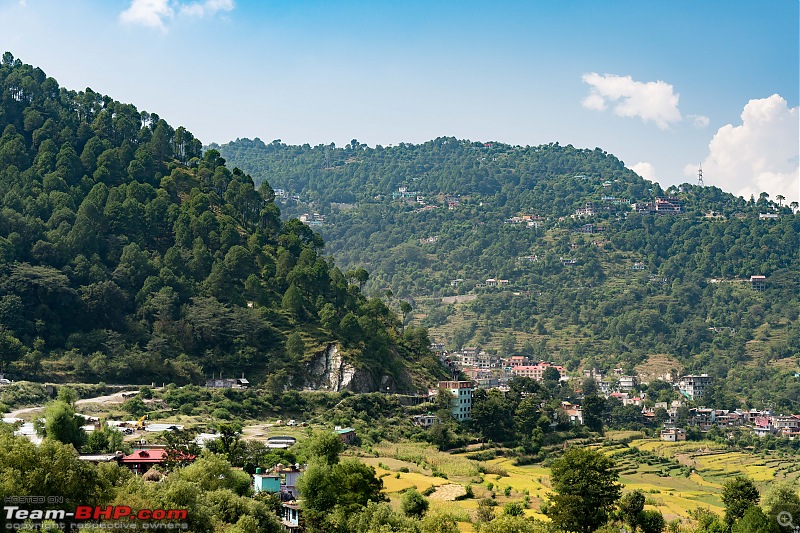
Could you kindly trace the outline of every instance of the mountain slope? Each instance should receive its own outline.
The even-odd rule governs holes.
[[[433,376],[442,371],[427,348],[426,332],[414,329],[402,334],[396,317],[379,299],[367,299],[322,252],[322,238],[296,220],[283,221],[269,191],[256,191],[252,179],[238,169],[230,170],[216,150],[202,151],[201,143],[182,127],[175,129],[159,117],[91,91],[75,92],[61,87],[39,69],[22,63],[6,53],[0,66],[0,199],[0,368],[16,378],[196,382],[215,372],[265,379],[275,388],[307,386],[315,359],[336,345],[344,361],[363,376],[361,387],[368,390],[384,384],[405,389],[414,388],[414,376]]]
[[[379,295],[388,290],[414,304],[413,321],[429,327],[433,339],[454,348],[476,344],[502,353],[521,352],[566,364],[571,370],[592,367],[632,369],[657,354],[669,354],[689,371],[709,372],[725,381],[730,396],[800,406],[800,382],[794,376],[800,344],[797,325],[800,217],[788,206],[762,195],[758,200],[737,198],[717,188],[684,185],[666,190],[637,176],[609,153],[552,144],[530,148],[441,138],[419,145],[369,148],[355,141],[346,146],[294,146],[243,139],[216,148],[232,163],[279,192],[285,214],[320,214],[312,220],[339,264],[350,270],[365,268],[371,273],[364,290]],[[664,215],[646,211],[657,196],[677,197],[682,213]],[[767,276],[766,292],[753,291],[748,282],[752,275]],[[508,280],[508,286],[486,287],[486,279]],[[454,305],[448,303],[455,294],[474,300]]]

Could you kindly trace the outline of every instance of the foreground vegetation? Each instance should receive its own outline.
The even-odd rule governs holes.
[[[450,454],[436,451],[427,445],[398,442],[344,450],[337,435],[323,430],[306,439],[289,458],[261,456],[255,464],[266,466],[273,460],[309,462],[301,486],[307,531],[390,532],[424,533],[466,531],[500,532],[615,531],[624,524],[647,533],[667,530],[697,533],[726,532],[783,532],[776,519],[778,512],[800,512],[796,460],[774,454],[757,455],[723,450],[709,443],[667,443],[650,439],[632,439],[633,433],[614,433],[599,447],[572,446],[550,465],[516,465],[512,457],[475,460],[475,453]],[[190,531],[279,531],[276,501],[262,495],[253,498],[249,475],[235,468],[243,442],[234,434],[206,451],[191,465],[174,464],[162,470],[166,475],[160,483],[145,480],[114,464],[92,465],[78,460],[71,444],[62,444],[50,434],[39,447],[11,434],[7,425],[0,428],[0,492],[7,495],[55,495],[67,497],[70,504],[129,505],[135,508],[187,508]],[[590,502],[588,490],[602,500],[592,506],[592,514],[575,506]],[[688,475],[679,467],[693,465]],[[587,476],[586,471],[597,468],[597,475]]]

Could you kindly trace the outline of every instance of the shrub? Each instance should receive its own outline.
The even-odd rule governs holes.
[[[463,500],[468,499],[474,498],[474,495],[473,490],[471,485],[466,485],[465,488],[465,493],[456,497],[455,499],[459,501]]]
[[[210,414],[214,418],[228,420],[234,418],[232,414],[227,409],[221,408],[217,408]]]
[[[401,509],[406,516],[421,517],[427,510],[429,506],[428,500],[416,490],[412,488],[406,491],[401,498]]]

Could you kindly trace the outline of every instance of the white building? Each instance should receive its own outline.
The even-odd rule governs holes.
[[[688,375],[680,377],[679,388],[680,392],[690,399],[694,400],[702,396],[706,388],[712,384],[713,380],[708,374],[702,374],[698,375]]]
[[[438,383],[439,389],[447,389],[453,396],[451,411],[454,418],[459,421],[465,421],[470,419],[470,415],[472,402],[473,384],[471,381],[443,381]]]

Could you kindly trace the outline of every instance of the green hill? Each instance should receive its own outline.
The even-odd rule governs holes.
[[[216,150],[202,151],[202,143],[183,127],[173,128],[159,117],[90,90],[71,92],[37,69],[5,53],[0,66],[0,322],[0,368],[15,379],[102,380],[113,382],[199,382],[213,374],[245,375],[275,388],[314,386],[363,390],[412,389],[442,372],[421,328],[403,329],[394,313],[379,299],[365,299],[354,278],[347,278],[323,252],[323,239],[297,220],[282,221],[269,189],[256,190],[250,177],[238,169],[231,170]]]
[[[800,410],[800,380],[794,378],[800,346],[797,323],[800,216],[779,200],[738,198],[715,187],[682,186],[665,189],[634,174],[610,153],[555,144],[529,147],[441,138],[422,144],[370,148],[354,140],[346,146],[294,146],[243,139],[216,148],[230,162],[277,192],[285,214],[306,215],[327,242],[327,249],[346,270],[365,269],[371,272],[364,291],[379,296],[387,291],[414,304],[411,322],[428,326],[432,338],[454,348],[474,344],[503,353],[520,352],[564,363],[572,370],[593,366],[609,369],[622,366],[627,372],[657,353],[672,356],[688,371],[707,372],[724,379],[723,403],[736,404],[739,399]],[[682,208],[679,214],[652,214],[646,205],[663,196],[675,197]],[[767,276],[766,290],[758,293],[749,286],[750,275]],[[468,303],[449,304],[454,294],[476,298]],[[487,279],[507,280],[509,284],[487,288]],[[777,216],[761,220],[759,214]]]

